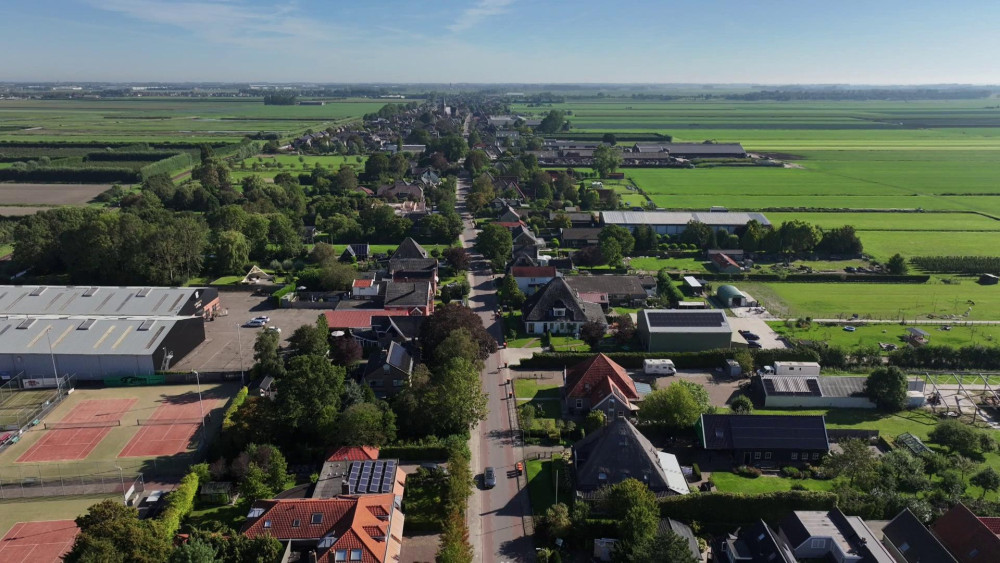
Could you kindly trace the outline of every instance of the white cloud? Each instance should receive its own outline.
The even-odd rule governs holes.
[[[299,42],[329,41],[339,32],[320,26],[314,21],[297,15],[295,4],[279,4],[269,7],[258,7],[231,0],[188,0],[177,2],[165,0],[90,0],[91,4],[99,9],[119,13],[141,21],[184,29],[213,42],[262,47],[261,41],[268,39]]]
[[[506,12],[507,7],[511,5],[515,0],[479,0],[475,5],[465,10],[448,28],[453,32],[458,32],[466,30],[476,26],[489,17],[499,15]]]

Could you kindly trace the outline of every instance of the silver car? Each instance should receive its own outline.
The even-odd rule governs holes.
[[[484,478],[483,482],[485,488],[491,488],[495,487],[496,483],[496,478],[495,471],[493,467],[486,467],[484,474]]]

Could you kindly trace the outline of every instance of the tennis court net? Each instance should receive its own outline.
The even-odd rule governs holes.
[[[141,426],[156,425],[175,425],[190,424],[199,425],[203,423],[203,419],[199,416],[194,418],[161,419],[138,419],[137,424]]]
[[[106,420],[102,421],[92,421],[70,422],[56,422],[44,423],[44,429],[69,429],[92,428],[112,427],[121,426],[120,420]]]

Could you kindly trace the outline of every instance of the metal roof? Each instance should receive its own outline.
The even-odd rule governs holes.
[[[608,225],[613,224],[636,225],[640,224],[657,225],[671,225],[682,226],[691,221],[697,221],[710,226],[744,226],[751,220],[756,220],[764,226],[771,225],[770,221],[761,213],[749,212],[691,212],[669,211],[602,211],[601,215],[603,223]]]
[[[133,355],[153,353],[180,318],[174,317],[109,317],[96,319],[82,316],[64,317],[47,316],[35,317],[12,316],[0,318],[0,354],[48,354],[50,340],[52,353],[64,355]]]
[[[724,312],[720,310],[707,311],[703,310],[658,310],[644,309],[640,313],[645,319],[645,324],[649,331],[658,333],[669,332],[732,332]]]
[[[29,315],[66,315],[107,316],[164,316],[179,315],[185,304],[195,296],[203,288],[78,286],[18,286],[6,285],[0,287],[0,314]]]

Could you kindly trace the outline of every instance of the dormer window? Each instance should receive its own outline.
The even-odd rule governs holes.
[[[603,472],[599,472],[598,476],[598,480],[603,482],[607,480],[607,474]]]
[[[566,309],[564,308],[553,308],[552,311],[554,317],[564,317],[566,314]]]
[[[347,561],[347,550],[336,550],[335,553],[335,561]]]
[[[360,549],[352,549],[350,552],[350,561],[361,561],[362,559],[362,550]]]
[[[323,516],[322,513],[313,513],[311,516],[310,523],[313,524],[322,524],[323,520]]]

